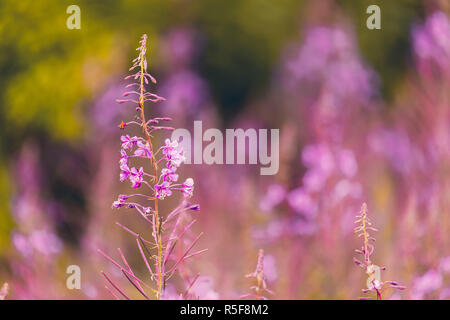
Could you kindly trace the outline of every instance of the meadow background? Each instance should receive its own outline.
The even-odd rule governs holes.
[[[100,270],[118,273],[96,250],[112,252],[120,246],[139,274],[145,271],[132,238],[117,227],[116,220],[140,228],[139,220],[133,215],[112,209],[111,204],[126,186],[119,183],[120,130],[116,127],[130,110],[114,102],[123,91],[123,81],[141,34],[149,34],[149,68],[159,82],[155,90],[168,100],[155,106],[154,113],[172,116],[174,127],[191,128],[194,120],[202,120],[205,128],[280,128],[280,170],[276,176],[259,176],[259,166],[185,165],[183,171],[196,180],[195,200],[201,207],[194,230],[205,234],[199,246],[210,249],[190,263],[188,272],[202,274],[192,291],[201,299],[234,299],[249,291],[251,281],[243,277],[254,270],[259,248],[266,250],[265,271],[269,287],[275,292],[272,299],[358,299],[367,277],[353,262],[354,250],[362,245],[353,233],[353,221],[363,202],[367,202],[372,220],[378,230],[374,263],[388,267],[382,278],[398,281],[408,289],[385,296],[395,299],[450,299],[450,25],[450,2],[445,0],[311,0],[193,0],[24,1],[2,0],[0,10],[0,283],[9,282],[11,299],[109,299]],[[366,8],[372,4],[381,6],[382,30],[366,29]],[[80,265],[82,274],[82,290],[66,289],[67,265]],[[66,8],[73,3],[81,7],[81,30],[66,29]],[[180,278],[166,290],[183,287]]]

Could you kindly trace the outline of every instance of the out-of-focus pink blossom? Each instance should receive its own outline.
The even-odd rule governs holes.
[[[164,110],[171,116],[179,114],[197,114],[201,106],[208,98],[206,92],[208,92],[206,84],[197,74],[189,70],[184,70],[171,75],[163,84],[161,91],[161,95],[165,96],[167,99],[163,104]]]
[[[380,129],[371,133],[368,138],[369,147],[374,151],[386,157],[394,169],[399,172],[407,175],[416,165],[415,161],[420,158],[417,149],[413,144],[405,131],[400,129],[396,130]]]
[[[32,246],[29,242],[27,237],[19,233],[14,233],[12,236],[12,241],[17,251],[21,253],[24,257],[28,257],[32,254],[33,250]]]
[[[202,300],[216,300],[220,298],[219,294],[214,290],[214,283],[212,279],[212,278],[205,276],[200,276],[197,280],[192,287],[190,291],[191,295],[198,298]]]
[[[344,150],[346,149],[339,151],[338,158],[339,168],[346,177],[351,178],[355,176],[358,170],[358,166],[354,154],[351,150]]]
[[[181,67],[185,66],[190,63],[193,59],[197,49],[196,44],[196,34],[194,30],[189,28],[184,28],[181,27],[170,30],[168,34],[164,37],[164,41],[162,41],[162,51],[164,58],[168,60],[167,62],[169,67]]]
[[[424,299],[428,295],[439,289],[442,285],[443,279],[442,275],[437,270],[431,269],[421,276],[417,277],[413,282],[411,290],[411,297],[414,299]]]
[[[362,189],[361,185],[357,182],[350,182],[350,181],[346,179],[341,179],[335,186],[333,196],[333,201],[337,202],[343,199],[348,196],[353,197],[351,198],[357,199],[361,197],[362,193]]]
[[[287,197],[289,205],[298,213],[309,219],[313,218],[316,214],[317,210],[317,204],[303,188],[299,188],[290,192]]]
[[[316,27],[308,30],[302,45],[291,47],[286,56],[284,82],[286,87],[296,90],[306,83],[313,86],[321,86],[316,90],[328,93],[329,104],[334,108],[339,108],[344,107],[344,101],[350,97],[365,102],[373,95],[374,73],[361,62],[355,42],[348,32],[340,28],[326,27]]]
[[[437,11],[427,19],[424,25],[415,27],[412,32],[413,43],[414,49],[421,65],[428,61],[432,61],[441,68],[445,70],[448,70],[450,66],[450,21],[445,12]]]
[[[276,260],[274,256],[269,254],[264,256],[264,274],[268,282],[272,282],[276,280],[278,277],[278,272],[276,266]]]
[[[51,232],[41,229],[39,230],[34,230],[31,235],[29,240],[33,247],[41,253],[47,255],[57,254],[57,253],[61,252],[63,246],[62,245],[61,241],[58,236]]]
[[[450,256],[449,256],[441,259],[439,266],[439,271],[442,273],[446,274],[450,273]]]
[[[282,202],[286,194],[286,190],[285,187],[279,184],[273,184],[268,187],[266,194],[260,202],[260,209],[267,212],[267,211],[271,211],[271,210]]]
[[[25,256],[23,257],[29,257],[33,253],[33,249],[37,250],[41,254],[48,255],[46,256],[57,254],[61,252],[63,246],[61,241],[58,236],[51,232],[42,229],[38,229],[32,231],[30,236],[28,237],[22,234],[14,233],[12,239],[13,239],[13,243],[17,250]]]

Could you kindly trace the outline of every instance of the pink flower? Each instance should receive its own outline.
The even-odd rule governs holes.
[[[182,192],[186,195],[190,197],[193,195],[194,185],[194,180],[191,178],[187,178],[183,184],[182,185],[183,187]]]
[[[197,280],[193,286],[190,291],[193,296],[197,299],[208,300],[215,300],[220,299],[220,298],[219,294],[215,291],[214,292],[213,285],[214,285],[212,279],[209,277],[204,276],[200,276]]]
[[[33,249],[29,242],[28,238],[22,234],[18,233],[14,233],[12,237],[12,241],[15,247],[24,257],[28,257],[29,256],[33,253]]]
[[[172,182],[176,182],[178,179],[178,174],[175,173],[176,169],[176,168],[169,169],[167,168],[163,168],[161,171],[161,176],[163,180],[163,181]]]
[[[439,271],[443,273],[450,273],[450,256],[448,256],[446,257],[441,259],[439,266]]]
[[[121,152],[121,156],[119,162],[121,172],[120,175],[120,181],[125,181],[130,175],[130,169],[128,165],[128,156],[125,150],[122,149]]]
[[[145,144],[141,141],[139,140],[137,143],[138,148],[135,150],[134,155],[137,156],[142,157],[151,158],[151,153],[150,148],[147,142]]]
[[[118,208],[122,207],[126,205],[126,201],[128,198],[128,196],[126,195],[119,195],[117,200],[113,202],[113,207]]]
[[[127,152],[123,149],[121,149],[121,156],[119,161],[119,165],[122,167],[123,166],[127,166],[128,168],[128,156]]]
[[[450,21],[445,13],[438,11],[429,17],[423,26],[419,26],[413,29],[412,33],[414,49],[421,63],[425,62],[428,60],[433,61],[442,68],[445,69],[450,66]]]
[[[317,211],[317,204],[303,188],[299,188],[290,192],[287,198],[290,206],[298,213],[303,214],[306,218],[311,218],[315,216]]]
[[[278,274],[276,266],[276,261],[273,255],[265,255],[264,260],[264,274],[268,282],[272,282],[276,280],[278,278]]]
[[[286,190],[285,187],[279,184],[273,184],[269,186],[269,187],[266,194],[262,200],[261,199],[260,206],[261,210],[266,211],[270,211],[276,206],[280,204],[283,200],[286,194]]]
[[[132,184],[132,187],[135,188],[139,188],[141,185],[143,181],[143,176],[144,172],[143,171],[143,167],[140,167],[140,169],[138,171],[134,166],[130,171],[129,179]]]
[[[155,190],[155,196],[160,199],[164,199],[166,196],[170,196],[172,193],[172,191],[170,189],[170,183],[166,181],[164,181],[160,184],[157,184],[154,186]]]
[[[166,139],[165,142],[165,146],[163,146],[162,153],[169,156],[170,155],[178,148],[178,141],[171,141],[170,139]]]
[[[138,138],[135,136],[130,138],[130,136],[128,135],[122,135],[121,138],[122,144],[122,148],[125,149],[132,149],[132,147],[136,145],[138,141]]]
[[[347,150],[343,149],[345,150],[341,150],[338,156],[339,167],[343,174],[349,178],[355,176],[358,170],[358,166],[353,152],[351,150]]]
[[[56,254],[60,252],[62,248],[62,243],[58,236],[51,232],[47,232],[46,230],[34,230],[30,237],[30,243],[32,243],[35,249],[46,255]]]
[[[323,172],[319,170],[315,169],[311,169],[307,171],[302,179],[306,189],[311,192],[315,192],[320,190],[324,185],[327,179],[327,175],[323,174]]]
[[[181,148],[178,143],[178,141],[171,141],[170,139],[166,139],[165,141],[165,145],[162,149],[162,153],[166,156],[167,163],[167,167],[170,168],[174,167],[178,167],[183,163],[185,159],[183,154],[183,150]]]
[[[437,271],[433,269],[430,269],[423,275],[415,279],[413,283],[412,291],[412,295],[413,299],[422,299],[429,294],[430,294],[437,290],[442,286],[443,282],[443,278],[441,274]]]

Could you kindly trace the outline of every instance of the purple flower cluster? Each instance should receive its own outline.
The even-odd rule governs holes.
[[[301,46],[294,45],[287,51],[283,71],[283,82],[287,88],[298,91],[299,85],[305,87],[305,84],[312,92],[317,91],[326,94],[330,105],[336,108],[345,107],[345,102],[348,98],[357,99],[363,102],[373,95],[372,85],[374,81],[374,73],[361,62],[354,39],[343,29],[335,27],[316,27],[309,30],[306,34],[304,42]]]
[[[138,104],[137,110],[141,115],[136,117],[138,121],[122,122],[120,126],[121,130],[130,125],[136,125],[143,128],[146,138],[136,136],[124,135],[121,136],[121,156],[119,162],[121,172],[120,175],[120,181],[130,180],[132,188],[138,189],[144,184],[152,190],[154,198],[161,199],[171,195],[173,190],[178,190],[188,197],[192,196],[194,185],[193,178],[188,178],[183,184],[174,184],[178,179],[178,175],[176,171],[185,160],[182,149],[177,141],[165,140],[165,145],[153,154],[150,138],[150,133],[159,130],[172,130],[172,128],[158,125],[162,121],[167,121],[171,119],[167,118],[154,118],[145,122],[145,116],[143,112],[143,103],[148,100],[155,102],[161,101],[165,99],[152,93],[146,92],[142,83],[156,82],[155,78],[146,72],[147,66],[147,62],[145,57],[146,49],[146,36],[140,42],[141,46],[136,49],[140,51],[139,56],[133,61],[134,63],[130,71],[141,66],[141,70],[125,79],[134,79],[139,81],[126,86],[129,87],[135,86],[140,88],[140,92],[136,91],[130,91],[123,94],[125,97],[134,94],[139,96],[138,100],[118,100],[119,103],[126,102],[134,102]],[[166,167],[162,169],[159,178],[156,180],[156,175],[145,172],[143,167],[138,168],[130,166],[130,159],[137,158],[150,160],[156,173],[159,162],[166,161]],[[113,207],[121,207],[128,204],[136,208],[136,205],[125,201],[131,196],[127,195],[120,195],[117,201],[113,203]],[[161,151],[162,157],[157,160],[157,156]],[[148,177],[149,182],[144,178]]]
[[[450,66],[450,21],[446,14],[440,11],[437,11],[427,19],[424,25],[415,27],[412,32],[413,44],[415,52],[419,60],[419,65],[423,65],[431,61],[444,70],[449,70]]]
[[[130,70],[138,69],[140,70],[124,79],[135,79],[137,81],[125,87],[136,87],[136,91],[125,92],[122,96],[127,97],[135,95],[137,97],[117,101],[120,103],[131,102],[137,105],[136,110],[138,114],[134,120],[120,123],[119,128],[123,130],[131,126],[136,126],[143,132],[143,136],[121,135],[121,155],[119,160],[120,174],[120,181],[129,180],[133,189],[139,189],[141,193],[120,194],[112,207],[119,208],[125,207],[136,210],[152,227],[152,240],[145,239],[121,224],[118,225],[129,233],[135,236],[142,257],[151,276],[155,283],[157,288],[151,288],[157,299],[163,298],[166,281],[171,278],[179,266],[186,259],[198,255],[206,250],[201,250],[194,253],[190,252],[201,236],[196,237],[182,255],[170,267],[174,246],[188,230],[192,226],[193,222],[187,225],[180,233],[178,229],[184,220],[183,214],[188,211],[198,211],[200,206],[187,203],[187,199],[193,196],[194,182],[193,178],[188,178],[182,183],[177,183],[179,177],[177,170],[185,160],[182,149],[178,142],[166,139],[165,144],[158,149],[154,149],[152,143],[153,134],[158,131],[169,131],[174,129],[160,124],[171,118],[154,118],[146,120],[144,105],[146,101],[157,102],[165,99],[147,91],[144,85],[157,82],[147,71],[147,62],[145,57],[147,36],[145,34],[140,42],[139,56],[133,60],[133,65]],[[149,286],[136,276],[129,267],[123,253],[119,251],[126,268],[100,250],[103,255],[122,271],[133,286],[148,300],[145,287]],[[179,192],[182,196],[181,203],[164,218],[159,211],[159,202],[170,196],[175,192]],[[119,288],[107,274],[102,274],[119,295],[126,299],[130,298]],[[132,161],[137,161],[150,163],[149,170],[144,166],[133,166]],[[173,229],[169,237],[163,234],[163,228],[166,229],[171,224]],[[108,287],[112,295],[117,297],[116,293]],[[156,252],[152,255],[151,248],[155,248]],[[191,285],[195,283],[196,277]]]
[[[43,196],[42,191],[45,187],[41,176],[42,170],[39,150],[35,144],[29,142],[22,148],[16,161],[17,166],[14,172],[17,185],[16,193],[11,204],[11,208],[16,227],[11,231],[11,242],[15,250],[20,255],[15,255],[11,262],[11,268],[14,274],[9,283],[14,290],[14,299],[34,299],[55,298],[56,286],[53,286],[53,275],[47,271],[56,268],[64,248],[63,240],[57,234],[57,219],[52,219],[51,208],[53,202]],[[48,291],[41,289],[48,287]]]
[[[12,238],[13,243],[19,252],[26,257],[32,256],[34,250],[41,254],[49,256],[55,255],[60,253],[63,246],[61,241],[57,235],[52,232],[42,229],[32,231],[31,236],[27,236],[19,233],[15,233]]]
[[[431,268],[424,273],[423,275],[415,277],[412,282],[411,291],[411,298],[416,300],[420,300],[428,298],[449,299],[450,297],[450,287],[446,287],[446,283],[445,279],[450,273],[450,255],[441,259],[437,268]]]
[[[168,99],[168,101],[165,106],[171,114],[186,114],[191,115],[195,113],[199,113],[201,107],[207,99],[209,97],[205,94],[207,91],[207,86],[204,80],[197,74],[190,70],[182,70],[176,72],[168,78],[161,89],[161,93],[165,95]]]
[[[281,217],[270,222],[265,230],[255,230],[254,234],[256,238],[274,241],[281,236],[286,234],[297,235],[314,235],[318,230],[318,212],[324,211],[326,206],[330,207],[345,201],[358,201],[362,194],[362,185],[355,179],[358,172],[358,164],[353,151],[349,149],[336,146],[332,147],[325,143],[307,144],[302,150],[302,162],[306,170],[302,178],[301,185],[290,190],[279,184],[271,184],[260,202],[260,210],[267,212],[272,211],[279,206],[285,203],[295,214],[288,217]]]

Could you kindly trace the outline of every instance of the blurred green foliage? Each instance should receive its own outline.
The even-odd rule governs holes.
[[[0,67],[2,72],[0,98],[2,109],[2,121],[9,135],[18,135],[22,132],[31,133],[36,130],[45,132],[54,138],[68,139],[81,136],[83,122],[81,103],[89,94],[89,81],[85,81],[88,57],[100,65],[108,54],[111,33],[85,20],[81,30],[71,31],[66,28],[66,6],[64,1],[43,2],[27,1],[2,1],[0,12],[0,36],[2,40],[0,51]]]
[[[226,1],[202,1],[198,5],[199,11],[198,22],[199,28],[206,34],[207,42],[202,62],[201,69],[211,85],[215,96],[223,110],[226,117],[230,118],[238,111],[251,95],[256,95],[267,85],[274,65],[278,62],[279,56],[288,40],[298,34],[300,24],[298,19],[303,1],[293,0],[282,0],[278,1],[264,0],[230,0]]]
[[[10,178],[6,169],[3,165],[0,169],[0,252],[4,252],[5,247],[9,244],[9,232],[13,226],[12,217],[8,214],[8,204],[10,199],[9,184]]]
[[[361,50],[368,63],[373,67],[380,76],[382,92],[385,97],[391,99],[400,82],[411,58],[409,54],[411,48],[410,41],[410,30],[413,23],[419,21],[423,16],[423,1],[417,0],[406,0],[384,1],[362,0],[358,1],[350,0],[339,0],[338,2],[344,10],[352,19],[358,33],[358,39]],[[366,26],[366,21],[369,16],[366,12],[367,7],[373,4],[379,5],[381,12],[381,30],[369,30]]]
[[[0,85],[1,123],[6,132],[1,138],[8,148],[11,136],[20,136],[37,130],[55,138],[72,139],[82,136],[84,110],[96,86],[89,82],[100,81],[112,73],[112,64],[108,62],[115,50],[126,48],[127,56],[133,52],[130,45],[143,32],[155,35],[171,27],[182,25],[194,25],[205,36],[206,44],[198,66],[207,79],[220,106],[228,116],[235,114],[250,97],[259,94],[268,83],[273,67],[278,61],[280,53],[289,40],[300,35],[300,17],[306,1],[292,0],[271,1],[267,0],[167,1],[158,0],[144,1],[131,0],[80,1],[82,27],[80,31],[66,29],[67,7],[72,1],[21,1],[5,0],[0,3]],[[367,0],[359,1],[337,0],[344,12],[352,17],[357,30],[363,54],[381,75],[387,94],[404,70],[409,41],[409,29],[412,22],[422,14],[421,0],[406,0],[383,2],[379,4],[382,10],[382,31],[370,31],[365,27],[366,9],[373,1]]]

